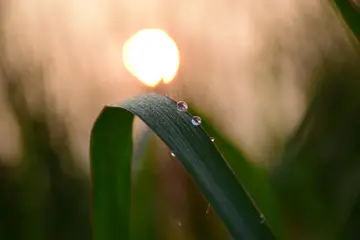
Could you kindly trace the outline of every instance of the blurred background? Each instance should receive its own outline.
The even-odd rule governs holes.
[[[231,0],[182,0],[101,0],[0,0],[0,239],[91,239],[89,157],[89,141],[92,124],[105,104],[118,103],[132,96],[155,90],[145,85],[126,70],[122,56],[124,42],[139,30],[149,28],[159,28],[168,33],[177,44],[180,56],[180,65],[176,76],[171,83],[162,86],[161,91],[176,99],[186,101],[206,118],[211,126],[215,128],[253,164],[264,169],[268,172],[286,220],[287,239],[339,239],[358,239],[356,227],[359,223],[360,157],[360,74],[358,49],[343,22],[337,15],[330,0],[273,0],[269,1]],[[133,228],[134,239],[228,239],[228,234],[196,188],[180,164],[171,157],[168,149],[137,121],[134,132],[135,148],[134,158],[147,158],[140,167],[134,167],[134,221]]]

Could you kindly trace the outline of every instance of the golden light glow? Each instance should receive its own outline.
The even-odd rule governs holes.
[[[123,61],[128,71],[146,85],[152,87],[156,86],[162,79],[165,84],[171,82],[175,76],[179,66],[179,51],[174,40],[166,33],[159,29],[146,29],[138,32],[125,42],[123,49]]]

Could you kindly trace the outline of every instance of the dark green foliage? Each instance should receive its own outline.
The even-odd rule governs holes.
[[[287,144],[281,158],[282,163],[274,173],[274,183],[280,190],[280,194],[283,199],[282,203],[295,219],[294,226],[302,228],[303,239],[338,239],[355,201],[360,192],[360,164],[359,160],[360,152],[360,94],[360,72],[358,67],[360,57],[355,54],[353,58],[340,63],[324,62],[324,68],[319,77],[320,83],[314,91],[314,97],[299,128]]]
[[[84,173],[76,169],[69,145],[69,138],[66,133],[66,128],[61,120],[53,121],[50,126],[57,126],[50,130],[48,118],[51,113],[47,108],[44,98],[39,98],[44,101],[42,110],[35,113],[31,112],[22,86],[19,82],[25,77],[13,72],[0,69],[0,76],[2,80],[2,86],[6,91],[6,98],[16,121],[19,125],[22,153],[19,167],[0,167],[0,212],[5,214],[0,214],[0,239],[11,239],[18,240],[35,239],[39,240],[44,239],[90,239],[91,235],[90,226],[90,201],[88,180]],[[50,135],[56,131],[59,141],[55,141]]]
[[[129,234],[130,185],[131,148],[132,144],[131,135],[131,127],[134,114],[144,121],[172,150],[181,162],[196,184],[235,239],[274,239],[266,224],[261,223],[260,213],[256,209],[252,202],[208,136],[201,127],[191,125],[191,114],[177,111],[176,102],[166,97],[154,94],[148,94],[128,101],[120,105],[108,106],[101,113],[94,126],[91,139],[91,156],[94,202],[94,240],[128,238]]]

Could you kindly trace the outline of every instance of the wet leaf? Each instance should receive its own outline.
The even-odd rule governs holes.
[[[181,112],[177,110],[176,102],[170,98],[154,94],[147,94],[127,101],[119,105],[106,106],[94,125],[91,138],[91,163],[93,186],[93,219],[94,239],[129,239],[131,178],[130,174],[131,170],[132,141],[131,136],[132,125],[134,114],[144,121],[175,154],[219,217],[235,239],[275,239],[266,224],[262,224],[260,215],[252,201],[233,173],[229,166],[203,129],[199,126],[195,126],[191,124],[192,115],[187,112]]]

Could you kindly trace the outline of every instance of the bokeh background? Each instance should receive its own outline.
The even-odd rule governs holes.
[[[211,121],[211,125],[217,129],[253,163],[267,169],[271,175],[291,226],[287,227],[291,239],[322,239],[340,232],[345,239],[356,239],[357,209],[360,181],[360,138],[359,55],[353,40],[342,21],[335,12],[330,0],[273,0],[269,1],[231,0],[182,0],[101,0],[0,0],[0,239],[91,239],[89,156],[89,139],[92,124],[105,104],[116,103],[141,93],[152,91],[127,72],[122,61],[122,47],[127,38],[143,28],[159,28],[165,30],[178,44],[181,60],[177,77],[161,91],[174,98],[187,101]],[[169,150],[140,123],[136,123],[135,150],[145,151],[155,159],[134,170],[147,185],[134,183],[134,206],[142,206],[133,210],[136,217],[147,211],[155,220],[135,218],[135,239],[228,239],[227,233],[213,212],[206,213],[207,204],[180,164],[169,155]],[[152,148],[141,146],[143,138],[154,138]]]

